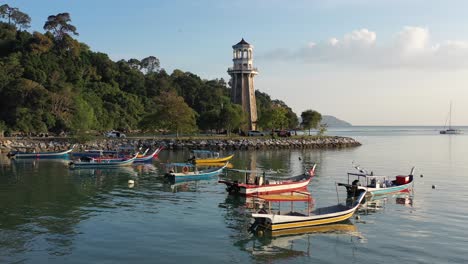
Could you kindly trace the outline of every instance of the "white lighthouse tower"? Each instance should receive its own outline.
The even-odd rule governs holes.
[[[245,112],[248,113],[249,119],[249,126],[251,130],[257,130],[257,111],[254,84],[254,76],[258,74],[257,69],[253,67],[253,46],[248,43],[243,39],[238,43],[233,46],[233,67],[227,69],[231,77],[231,99],[233,103],[240,104]]]

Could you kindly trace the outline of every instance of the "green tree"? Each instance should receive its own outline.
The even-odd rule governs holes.
[[[272,130],[277,129],[283,129],[288,123],[287,115],[287,111],[288,110],[283,107],[278,105],[274,105],[269,109],[265,111],[264,112],[258,122],[259,122],[259,126],[263,128],[264,129],[270,129]]]
[[[246,125],[247,120],[247,116],[245,112],[243,110],[241,105],[235,104],[225,104],[221,110],[220,115],[220,120],[222,127],[226,128],[229,136],[233,130],[238,129],[243,126]]]
[[[39,55],[43,53],[49,52],[50,50],[53,46],[53,41],[45,35],[42,34],[38,32],[33,32],[33,37],[30,42],[30,46],[29,46],[32,53],[35,54]]]
[[[156,111],[144,117],[140,124],[143,129],[165,129],[176,132],[176,136],[178,137],[179,133],[188,132],[192,132],[197,129],[196,122],[196,112],[185,103],[184,99],[173,92],[165,92],[155,99],[156,105]]]
[[[321,114],[319,112],[312,110],[307,110],[301,113],[302,123],[303,128],[309,130],[309,136],[310,134],[310,129],[313,128],[317,128],[322,118]]]
[[[8,20],[8,24],[13,24],[19,28],[26,29],[30,27],[31,18],[30,18],[28,14],[22,12],[17,8],[11,7],[6,4],[0,6],[0,18],[3,18]]]
[[[69,36],[69,33],[73,33],[75,35],[79,35],[77,31],[75,26],[69,23],[70,21],[71,23],[71,18],[69,13],[60,13],[58,14],[49,16],[43,27],[45,31],[46,30],[52,32],[56,39],[58,40],[62,40],[65,36]]]
[[[132,58],[127,61],[128,65],[132,68],[138,70],[141,68],[141,63],[138,59]]]
[[[146,73],[151,73],[159,70],[160,66],[160,62],[159,59],[153,56],[150,56],[143,59],[142,60],[140,66],[141,64],[141,68],[146,70]]]
[[[198,122],[198,126],[203,130],[210,130],[215,129],[217,130],[221,128],[220,119],[220,111],[216,109],[212,109],[214,110],[206,111],[202,112],[199,117]]]

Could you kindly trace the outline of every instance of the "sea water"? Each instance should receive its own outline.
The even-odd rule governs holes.
[[[163,151],[153,164],[145,164],[122,169],[68,170],[67,160],[25,160],[11,161],[4,156],[0,156],[0,263],[298,263],[468,263],[468,191],[468,134],[456,135],[440,135],[436,127],[352,127],[339,129],[329,129],[328,135],[351,136],[361,142],[362,146],[353,148],[321,150],[315,149],[294,150],[234,151],[233,167],[241,169],[274,170],[284,175],[297,175],[316,162],[317,171],[308,188],[313,200],[313,207],[332,205],[345,200],[345,190],[336,187],[335,183],[347,181],[347,172],[355,172],[353,164],[379,175],[407,175],[412,167],[416,167],[413,192],[381,197],[362,206],[357,215],[343,225],[310,232],[278,236],[255,236],[249,232],[251,209],[246,199],[229,196],[216,178],[174,184],[164,181],[162,163],[184,161],[190,156],[187,151]]]

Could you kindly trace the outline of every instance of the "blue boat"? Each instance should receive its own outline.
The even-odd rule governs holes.
[[[58,152],[35,152],[34,150],[30,152],[12,151],[10,151],[7,155],[8,157],[16,159],[66,159],[69,157],[69,153],[73,150],[76,145],[74,145],[69,149],[64,151]]]
[[[135,156],[129,159],[123,159],[125,160],[117,159],[110,159],[104,160],[91,158],[87,157],[81,158],[82,159],[76,161],[72,161],[68,164],[71,169],[88,168],[115,168],[127,166],[131,166],[137,157],[138,153]]]
[[[175,182],[191,180],[207,179],[218,175],[228,166],[229,162],[227,162],[221,166],[215,167],[210,168],[202,170],[198,170],[198,167],[192,164],[188,163],[169,163],[165,165],[167,172],[164,176],[168,179]]]
[[[70,153],[72,157],[78,157],[76,158],[87,157],[91,157],[95,158],[105,156],[114,156],[118,154],[118,152],[117,151],[103,150],[86,150],[83,152],[74,152]]]

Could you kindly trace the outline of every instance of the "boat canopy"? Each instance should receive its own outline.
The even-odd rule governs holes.
[[[381,175],[377,175],[358,173],[348,173],[348,176],[353,176],[362,177],[370,179],[375,178],[386,178],[389,176]]]
[[[209,150],[192,150],[193,153],[206,154],[219,153],[214,151]]]
[[[163,164],[167,167],[194,167],[196,166],[190,163],[165,163],[167,164]]]

